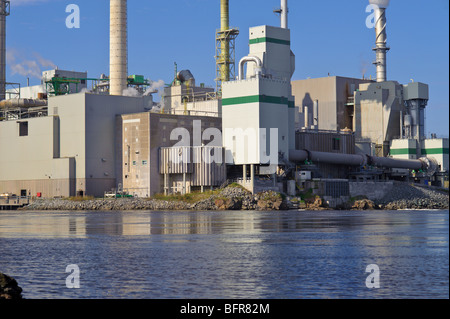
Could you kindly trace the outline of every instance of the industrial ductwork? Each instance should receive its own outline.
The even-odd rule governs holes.
[[[345,154],[324,152],[320,152],[304,150],[290,150],[289,155],[289,161],[296,163],[303,162],[306,160],[312,161],[318,163],[322,163],[353,166],[361,166],[370,165],[378,167],[391,168],[418,170],[423,170],[434,173],[437,167],[437,164],[435,160],[431,158],[422,158],[418,160],[396,159],[392,158],[380,157],[358,154]]]
[[[25,99],[21,98],[19,99],[11,99],[0,101],[0,109],[5,108],[3,109],[10,108],[25,108],[34,107],[47,106],[47,100],[33,99]]]
[[[238,80],[243,80],[244,78],[244,67],[245,63],[249,62],[253,62],[256,63],[257,66],[256,73],[261,73],[262,71],[262,63],[260,59],[258,57],[254,56],[246,56],[241,59],[239,63],[239,71]]]
[[[183,70],[177,73],[177,79],[182,83],[189,82],[192,86],[195,85],[195,79],[193,75],[190,70]]]

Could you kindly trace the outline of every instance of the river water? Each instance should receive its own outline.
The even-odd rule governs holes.
[[[23,297],[30,299],[115,298],[156,299],[279,299],[372,298],[449,298],[449,211],[386,211],[364,212],[346,211],[304,212],[156,212],[144,211],[122,212],[30,212],[2,211],[0,215],[0,271],[14,277],[23,289]],[[368,288],[365,281],[370,275],[372,283],[379,282],[379,288]],[[373,273],[365,271],[368,265],[376,265],[379,271]],[[67,265],[77,265],[80,276],[72,268],[66,269]],[[78,281],[80,288],[67,288],[72,284]]]

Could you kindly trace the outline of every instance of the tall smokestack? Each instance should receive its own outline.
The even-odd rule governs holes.
[[[220,65],[221,81],[224,82],[230,80],[230,69],[229,65],[230,55],[230,45],[228,39],[224,39],[221,43],[221,51],[222,57],[221,55],[222,64]],[[225,32],[225,31],[229,30],[229,0],[221,0],[221,32]]]
[[[6,16],[8,16],[10,12],[10,1],[0,0],[0,101],[5,99],[6,95]]]
[[[377,6],[375,14],[376,24],[375,22],[376,41],[376,45],[374,49],[373,49],[376,53],[376,60],[374,63],[376,66],[377,82],[383,82],[387,81],[387,61],[386,57],[387,53],[390,49],[387,45],[387,39],[386,26],[387,22],[386,15],[386,8],[388,7],[390,0],[369,0],[370,3]]]
[[[127,66],[127,0],[110,0],[110,95],[122,95],[127,86],[128,71]]]
[[[286,0],[281,0],[281,28],[287,29],[288,27],[288,1]]]

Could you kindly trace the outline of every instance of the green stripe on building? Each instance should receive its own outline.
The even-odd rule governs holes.
[[[405,148],[401,149],[391,149],[390,152],[391,155],[415,155],[417,154],[417,150],[414,148]]]
[[[253,103],[267,103],[284,105],[288,105],[288,107],[295,107],[295,103],[293,102],[288,101],[288,99],[283,97],[279,97],[263,95],[256,95],[252,96],[247,96],[231,98],[226,98],[222,99],[222,106],[235,105]]]
[[[263,43],[267,43],[265,42],[272,43],[286,45],[290,45],[290,41],[273,38],[266,37],[262,37],[260,38],[250,39],[249,42],[250,45],[254,44]]]
[[[449,148],[433,148],[431,149],[422,149],[422,155],[436,155],[445,154],[449,154]]]
[[[288,107],[291,108],[295,108],[295,101],[289,101],[288,103]]]

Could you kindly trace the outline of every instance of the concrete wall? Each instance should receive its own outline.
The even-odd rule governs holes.
[[[25,190],[27,194],[35,196],[39,192],[44,196],[52,197],[57,196],[69,196],[74,189],[75,167],[74,159],[70,157],[64,157],[60,158],[59,131],[59,116],[42,117],[26,119],[15,121],[6,121],[0,122],[0,193],[13,193],[20,195],[21,191]],[[19,129],[20,123],[27,123],[29,133],[25,136],[19,136]]]
[[[318,128],[321,130],[353,129],[353,124],[351,118],[353,111],[352,106],[346,105],[348,101],[349,97],[353,97],[354,90],[357,90],[360,84],[373,82],[369,80],[333,76],[320,78],[292,81],[292,93],[295,97],[295,104],[299,109],[302,115],[299,118],[304,118],[305,106],[308,107],[309,114],[308,116],[310,125],[313,125],[313,107],[314,101],[318,100],[319,110],[319,114]]]
[[[381,199],[389,193],[393,189],[394,183],[392,182],[349,182],[350,192],[351,197],[361,196],[365,196],[371,200],[377,200]]]
[[[359,91],[355,93],[355,114],[353,122],[354,130],[358,139],[368,139],[372,142],[378,144],[383,144],[383,142],[400,138],[400,111],[404,110],[402,98],[402,86],[393,81],[378,83],[373,83],[365,85],[360,85]]]

